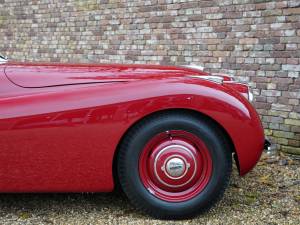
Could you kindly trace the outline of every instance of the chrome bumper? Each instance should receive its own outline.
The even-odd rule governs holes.
[[[264,148],[265,151],[268,152],[275,152],[276,150],[276,145],[272,144],[268,139],[265,139]]]

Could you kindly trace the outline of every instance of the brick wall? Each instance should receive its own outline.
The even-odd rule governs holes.
[[[72,62],[107,62],[130,63],[180,64],[199,64],[205,67],[207,71],[222,72],[234,75],[240,80],[248,83],[253,87],[256,99],[254,104],[262,118],[266,133],[284,150],[300,152],[300,79],[299,75],[300,67],[300,0],[280,1],[248,0],[198,1],[178,0],[84,0],[80,1],[56,0],[0,0],[0,52],[6,54],[11,58],[23,61],[28,60]]]

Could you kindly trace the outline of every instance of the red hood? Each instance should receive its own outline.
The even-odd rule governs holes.
[[[59,86],[67,85],[84,84],[102,83],[123,82],[140,80],[151,79],[159,80],[160,79],[182,77],[188,76],[213,81],[218,81],[226,87],[236,91],[248,98],[249,98],[249,89],[247,85],[235,82],[231,77],[225,74],[208,74],[196,68],[171,66],[149,65],[144,65],[138,64],[134,65],[114,64],[68,64],[46,63],[29,63],[7,62],[0,65],[0,71],[3,70],[7,78],[13,83],[18,86],[26,88],[35,88]],[[215,77],[222,78],[220,82],[220,79],[215,79]]]
[[[149,65],[100,64],[74,64],[40,63],[24,63],[8,62],[3,65],[5,74],[9,80],[19,86],[24,87],[44,87],[75,84],[107,82],[113,82],[128,81],[146,79],[162,79],[172,77],[179,77],[195,75],[200,76],[209,74],[197,69],[182,67],[171,66]]]

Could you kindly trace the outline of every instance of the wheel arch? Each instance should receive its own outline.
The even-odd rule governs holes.
[[[144,121],[160,115],[162,114],[169,113],[180,113],[189,114],[198,118],[204,118],[216,128],[223,134],[226,139],[225,141],[227,142],[229,146],[231,151],[234,155],[234,159],[238,170],[240,170],[239,161],[238,159],[236,150],[232,139],[229,134],[222,125],[212,118],[201,112],[192,109],[180,108],[172,108],[170,109],[166,109],[153,112],[149,114],[145,115],[141,118],[133,123],[124,133],[121,138],[118,144],[114,153],[112,166],[113,172],[113,178],[115,186],[119,187],[119,182],[117,176],[117,163],[119,151],[121,145],[124,139],[129,132],[136,126]]]

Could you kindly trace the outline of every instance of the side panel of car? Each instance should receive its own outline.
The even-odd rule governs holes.
[[[124,83],[98,84],[87,86],[47,88],[38,91],[34,94],[30,94],[31,90],[19,96],[0,98],[0,192],[82,192],[111,191],[113,187],[112,167],[113,159],[117,145],[128,128],[145,116],[157,111],[168,109],[181,108],[195,110],[208,115],[222,125],[232,138],[237,151],[242,175],[255,165],[263,147],[263,133],[258,117],[251,107],[248,107],[244,98],[217,84],[201,80],[187,79],[170,79],[162,81],[153,80]]]

